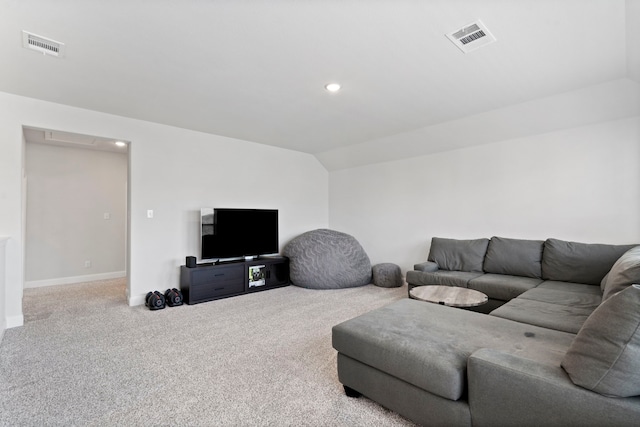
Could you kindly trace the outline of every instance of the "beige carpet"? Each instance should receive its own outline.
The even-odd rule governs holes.
[[[406,287],[391,289],[370,286],[338,290],[310,290],[292,286],[190,306],[170,307],[153,313],[143,306],[128,307],[125,300],[125,285],[123,279],[25,290],[24,304],[25,326],[7,330],[0,346],[0,426],[73,425],[315,426],[409,426],[413,424],[365,398],[353,399],[345,396],[336,374],[336,353],[331,346],[331,327],[342,321],[406,296]]]

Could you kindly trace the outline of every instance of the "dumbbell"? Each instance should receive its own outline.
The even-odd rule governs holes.
[[[145,301],[145,305],[151,310],[157,310],[165,308],[165,298],[158,290],[153,292],[149,292],[146,296]]]
[[[168,306],[172,307],[177,306],[179,306],[183,304],[183,297],[181,291],[175,288],[171,289],[167,289],[164,294],[164,297]]]

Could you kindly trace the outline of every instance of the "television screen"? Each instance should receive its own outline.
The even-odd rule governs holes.
[[[202,259],[214,259],[273,254],[277,253],[279,249],[278,232],[278,210],[254,209],[220,209],[202,208],[201,213],[202,239]]]

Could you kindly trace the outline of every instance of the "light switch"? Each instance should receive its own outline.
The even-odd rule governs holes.
[[[153,218],[154,213],[153,210],[147,210],[147,218]]]
[[[104,220],[109,220],[110,218],[110,213],[104,213],[104,217],[103,215]]]

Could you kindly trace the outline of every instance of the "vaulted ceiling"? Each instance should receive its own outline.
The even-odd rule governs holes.
[[[378,149],[380,156],[387,156],[395,139],[418,132],[423,146],[446,150],[447,140],[432,135],[455,133],[455,121],[538,102],[543,107],[547,98],[612,83],[620,93],[636,90],[640,72],[636,27],[640,26],[640,0],[329,0],[209,1],[129,0],[125,2],[98,0],[2,0],[0,7],[0,91],[128,117],[312,153],[331,168],[340,168],[340,158]],[[480,18],[498,41],[465,54],[444,36]],[[46,56],[22,47],[22,30],[65,43],[64,58]],[[334,81],[343,85],[338,93],[328,93],[323,86]],[[637,108],[637,94],[630,102]]]

